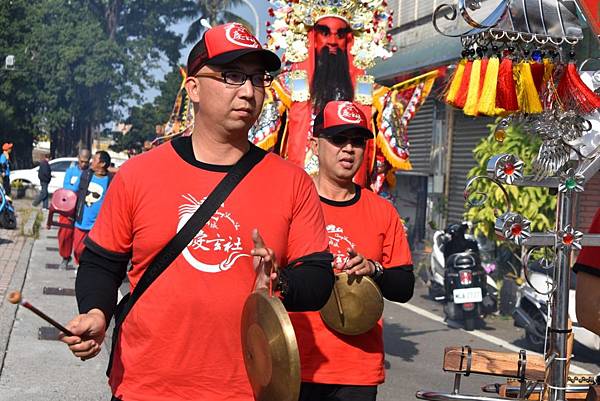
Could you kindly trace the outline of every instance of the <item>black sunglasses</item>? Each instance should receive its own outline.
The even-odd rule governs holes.
[[[350,142],[353,147],[365,147],[367,139],[363,136],[356,136],[336,135],[332,135],[334,136],[329,136],[324,139],[328,140],[331,143],[336,146],[343,146]]]

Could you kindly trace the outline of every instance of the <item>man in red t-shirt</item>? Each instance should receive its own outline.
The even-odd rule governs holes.
[[[317,137],[312,140],[312,147],[319,160],[319,173],[315,181],[325,215],[330,249],[334,256],[334,270],[361,276],[371,276],[379,286],[384,297],[392,301],[406,302],[412,297],[414,282],[411,254],[401,220],[392,204],[373,193],[354,184],[353,178],[362,163],[366,140],[372,137],[364,115],[354,103],[342,101],[328,102],[325,108],[315,119],[315,133]],[[292,313],[291,318],[297,335],[301,361],[302,381],[300,401],[367,401],[376,399],[377,385],[384,381],[382,323],[381,319],[369,332],[354,336],[337,333],[324,324],[318,312]]]
[[[303,170],[273,154],[267,154],[238,185],[184,250],[144,293],[123,322],[117,341],[109,380],[114,400],[145,401],[210,400],[249,401],[254,399],[244,366],[241,342],[241,315],[244,302],[253,289],[268,289],[270,280],[276,280],[284,306],[291,311],[318,310],[325,304],[332,290],[334,278],[322,210],[313,183]],[[85,243],[76,283],[76,291],[80,314],[66,326],[77,336],[63,338],[75,356],[87,359],[97,355],[116,304],[117,288],[127,273],[133,290],[148,266],[158,253],[185,224],[225,174],[247,152],[264,152],[248,142],[247,133],[261,111],[265,89],[273,79],[267,72],[279,69],[280,61],[275,54],[262,49],[257,40],[241,24],[226,24],[209,29],[191,52],[188,61],[187,93],[194,104],[195,122],[192,136],[178,138],[129,160],[114,177],[99,216]],[[296,263],[297,259],[308,255],[310,261]],[[270,274],[271,268],[278,269],[276,274]]]

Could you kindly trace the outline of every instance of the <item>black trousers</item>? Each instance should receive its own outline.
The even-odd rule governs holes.
[[[11,195],[11,191],[10,180],[9,176],[5,176],[3,177],[2,178],[2,184],[6,195],[10,196]]]
[[[300,392],[299,401],[375,401],[377,393],[377,386],[361,386],[345,385],[325,384],[302,382]]]

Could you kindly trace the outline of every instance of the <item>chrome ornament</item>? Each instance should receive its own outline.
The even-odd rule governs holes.
[[[531,222],[518,213],[512,212],[507,212],[496,219],[495,228],[496,235],[502,240],[506,240],[514,242],[517,245],[521,246],[525,240],[531,237],[531,229],[530,231]]]
[[[561,174],[560,183],[558,188],[560,192],[569,194],[583,192],[584,190],[585,177],[579,173],[575,173],[573,169],[569,169],[566,173]]]
[[[487,172],[489,177],[494,178],[509,185],[513,184],[517,180],[523,177],[523,172],[524,164],[520,159],[513,155],[509,154],[500,154],[492,157],[489,161],[487,167]]]
[[[563,230],[558,231],[557,236],[557,249],[567,249],[572,247],[580,251],[582,248],[581,240],[583,239],[583,233],[574,229],[571,225],[567,225]]]

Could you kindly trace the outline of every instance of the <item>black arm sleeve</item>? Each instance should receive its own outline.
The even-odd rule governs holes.
[[[280,270],[280,280],[282,293],[283,297],[282,301],[287,310],[292,312],[305,311],[313,311],[320,310],[326,303],[330,297],[334,282],[334,276],[332,266],[333,256],[328,252],[321,252],[309,255],[293,262],[285,268]]]
[[[382,274],[376,281],[382,292],[383,297],[391,301],[403,303],[407,302],[412,298],[414,289],[415,279],[412,265],[405,265],[407,266],[402,266],[384,269]]]
[[[117,301],[117,292],[126,274],[128,260],[108,258],[106,255],[102,255],[86,247],[83,252],[81,257],[76,279],[76,296],[80,313],[86,313],[90,310],[96,308],[102,310],[106,318],[107,325],[112,317]]]

